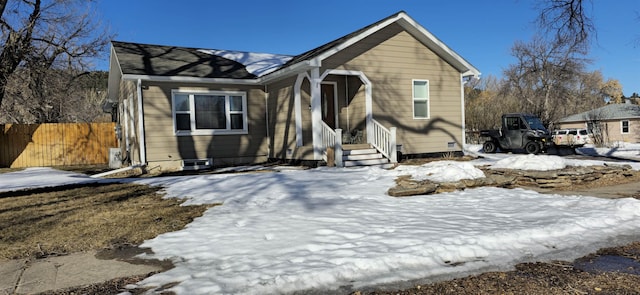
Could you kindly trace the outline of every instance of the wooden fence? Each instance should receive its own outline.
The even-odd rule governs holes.
[[[17,124],[8,124],[0,125],[0,163],[0,167],[9,167],[14,168],[44,166],[59,166],[109,164],[109,148],[118,146],[114,128],[116,123],[49,123],[47,124],[31,124],[27,125]]]

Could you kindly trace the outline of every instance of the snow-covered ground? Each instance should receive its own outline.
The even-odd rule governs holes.
[[[188,204],[223,203],[210,209],[182,230],[161,235],[144,243],[142,247],[151,247],[154,253],[150,258],[171,259],[177,267],[145,279],[139,285],[155,287],[178,281],[170,290],[180,294],[250,294],[283,293],[308,290],[330,290],[345,286],[359,287],[421,279],[442,279],[490,269],[508,269],[518,262],[552,259],[573,259],[602,246],[640,240],[640,200],[630,198],[613,200],[582,196],[547,195],[521,189],[481,188],[435,195],[394,198],[386,194],[397,176],[409,174],[415,178],[442,181],[484,177],[474,165],[535,170],[557,169],[570,165],[602,164],[603,161],[584,161],[546,155],[493,154],[471,162],[438,161],[420,166],[401,166],[393,170],[373,168],[321,168],[302,171],[162,177],[139,179],[136,183],[163,186],[168,197],[186,198]],[[0,175],[0,191],[51,185],[58,179],[63,183],[88,181],[85,176],[41,168]],[[638,163],[612,162],[608,164],[630,164],[639,171]]]

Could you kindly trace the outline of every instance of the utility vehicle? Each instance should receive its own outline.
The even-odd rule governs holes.
[[[505,152],[516,150],[523,150],[530,154],[537,154],[546,150],[553,145],[551,134],[543,125],[540,119],[534,115],[521,113],[511,113],[507,114],[503,114],[501,119],[502,128],[498,130],[484,130],[480,131],[480,136],[487,138],[483,145],[483,151],[486,153],[494,153],[499,149]]]

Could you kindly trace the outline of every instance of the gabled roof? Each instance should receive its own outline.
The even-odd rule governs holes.
[[[626,104],[609,104],[600,108],[588,111],[563,118],[558,121],[560,123],[577,122],[581,122],[595,120],[614,120],[629,119],[640,118],[640,105],[630,104],[624,103]]]
[[[481,72],[472,65],[410,17],[403,11],[399,12],[377,22],[311,50],[296,56],[285,65],[285,67],[304,61],[316,59],[321,61],[338,52],[369,36],[394,23],[398,24],[442,58],[448,62],[463,74],[468,75],[479,76]]]
[[[114,54],[123,75],[128,75],[132,78],[183,80],[195,81],[215,79],[229,82],[236,81],[243,83],[260,83],[264,81],[294,74],[312,67],[321,65],[323,60],[392,24],[398,24],[418,40],[437,54],[464,75],[480,76],[478,70],[412,19],[405,12],[401,11],[375,23],[330,42],[296,56],[204,49],[132,43],[113,41],[112,46]]]

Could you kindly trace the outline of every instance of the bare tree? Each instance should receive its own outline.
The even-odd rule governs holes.
[[[51,95],[51,86],[48,80],[52,72],[67,71],[71,73],[83,73],[89,69],[91,59],[97,57],[106,49],[109,39],[107,32],[90,12],[92,0],[0,0],[0,24],[1,34],[0,45],[3,49],[0,53],[0,106],[2,106],[11,76],[20,70],[20,75],[29,86],[30,93],[26,94],[52,108],[48,100]]]
[[[537,19],[538,26],[546,33],[550,33],[554,35],[556,39],[571,43],[585,51],[588,51],[590,40],[596,38],[596,32],[589,7],[586,3],[591,3],[591,0],[541,0],[538,5],[540,12]]]
[[[0,122],[24,124],[55,122],[95,122],[101,120],[105,115],[102,111],[101,105],[106,97],[107,89],[107,72],[86,72],[80,73],[68,70],[49,70],[37,79],[42,86],[37,87],[39,94],[34,96],[33,83],[29,83],[31,74],[29,69],[19,68],[11,77],[8,82],[5,102],[0,108]]]
[[[509,66],[504,72],[506,82],[503,86],[503,94],[518,99],[522,110],[539,116],[545,124],[552,122],[560,116],[559,109],[566,105],[566,101],[583,70],[588,60],[583,59],[572,42],[566,43],[556,39],[549,41],[537,35],[530,43],[516,42],[512,49],[512,54],[518,62]]]

